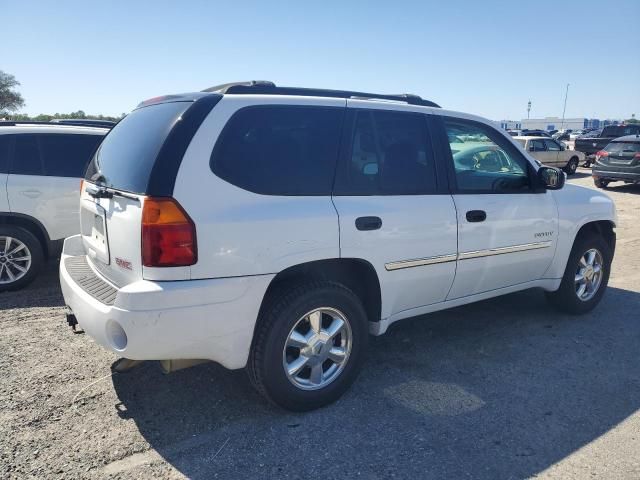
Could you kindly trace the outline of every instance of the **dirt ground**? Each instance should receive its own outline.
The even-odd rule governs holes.
[[[607,191],[615,200],[619,211],[618,244],[609,290],[597,310],[581,318],[561,315],[549,307],[540,291],[527,291],[398,323],[385,336],[374,339],[365,369],[353,388],[336,404],[308,414],[291,414],[269,406],[252,390],[245,373],[207,364],[164,376],[156,363],[147,363],[127,374],[111,375],[110,366],[117,359],[83,335],[74,335],[66,325],[55,263],[26,291],[0,294],[0,478],[344,478],[564,478],[640,478],[640,187],[615,186]],[[587,171],[580,171],[570,182],[592,187]]]

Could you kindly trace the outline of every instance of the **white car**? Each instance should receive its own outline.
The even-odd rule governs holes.
[[[39,123],[0,122],[0,291],[13,290],[23,287],[35,278],[43,262],[48,258],[54,258],[60,253],[63,239],[79,232],[78,207],[80,184],[85,168],[108,129]]]
[[[548,166],[552,166],[563,169],[569,176],[575,173],[580,163],[584,161],[585,157],[583,153],[578,151],[568,149],[563,143],[556,140],[544,137],[513,137],[527,151],[536,159],[541,163]]]
[[[334,401],[352,384],[363,362],[369,334],[380,335],[399,320],[533,287],[543,288],[554,305],[575,314],[593,310],[606,290],[614,250],[616,213],[613,202],[600,191],[564,184],[564,174],[558,169],[541,166],[488,120],[439,108],[435,103],[411,95],[389,96],[355,92],[277,87],[267,81],[214,87],[205,92],[156,98],[142,103],[110,132],[89,166],[81,196],[81,234],[65,240],[59,273],[71,325],[78,323],[97,343],[128,360],[160,360],[168,372],[204,358],[231,369],[248,368],[250,380],[271,401],[290,410],[308,410]]]

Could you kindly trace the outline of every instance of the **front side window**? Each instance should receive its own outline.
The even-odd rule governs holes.
[[[14,155],[12,161],[10,174],[23,175],[44,175],[44,170],[38,142],[37,135],[33,134],[20,134],[15,137]]]
[[[450,143],[457,189],[461,193],[525,193],[531,190],[532,184],[529,173],[530,167],[528,162],[506,138],[487,125],[477,122],[460,119],[445,117],[444,122],[448,138],[454,136],[464,140],[464,143]]]
[[[426,125],[426,119],[422,114],[381,110],[357,110],[350,131],[346,161],[339,167],[334,194],[339,195],[414,195],[434,193],[436,188],[436,175],[432,149]],[[460,140],[453,136],[448,140],[454,144]]]
[[[558,145],[555,141],[551,140],[545,140],[546,149],[549,151],[559,151],[561,150],[560,145]]]
[[[285,106],[273,105],[242,108],[230,119],[220,136],[211,156],[210,167],[215,174],[231,184],[256,193],[270,195],[330,195],[338,153],[344,108],[307,106]]]

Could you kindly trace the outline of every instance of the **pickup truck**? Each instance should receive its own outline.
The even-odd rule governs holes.
[[[627,124],[623,125],[615,125],[607,126],[603,129],[598,137],[582,137],[576,138],[575,143],[574,150],[579,151],[584,153],[586,158],[586,162],[584,166],[588,167],[595,159],[596,152],[603,150],[613,139],[624,136],[640,134],[640,124]]]

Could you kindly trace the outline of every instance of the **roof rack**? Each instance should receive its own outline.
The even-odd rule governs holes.
[[[66,120],[63,122],[32,121],[8,120],[0,120],[0,126],[32,125],[55,126],[77,126],[97,128],[112,128],[115,126],[116,122],[107,121],[87,122],[80,120]]]
[[[424,99],[417,95],[411,94],[379,94],[353,91],[309,88],[293,87],[278,87],[272,81],[256,80],[251,81],[227,83],[202,90],[204,92],[212,92],[224,94],[262,94],[281,95],[304,96],[313,96],[337,98],[370,99],[394,101],[404,102],[411,105],[418,105],[439,108],[441,107],[434,102]]]

